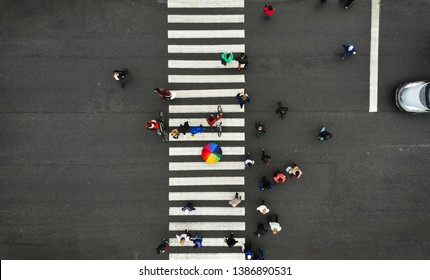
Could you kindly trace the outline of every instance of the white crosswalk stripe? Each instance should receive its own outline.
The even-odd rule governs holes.
[[[168,68],[185,69],[222,69],[229,68],[229,69],[233,68],[237,69],[238,65],[237,62],[234,62],[223,65],[220,60],[169,60],[168,63]],[[244,65],[241,65],[241,68],[244,68]]]
[[[244,23],[245,18],[243,14],[234,14],[226,15],[222,14],[214,15],[194,15],[190,14],[186,15],[172,14],[174,15],[168,15],[168,23]]]
[[[169,186],[214,186],[235,185],[245,185],[245,178],[242,176],[218,176],[214,177],[169,177]]]
[[[202,147],[170,147],[169,150],[169,156],[198,156],[202,154]],[[222,153],[224,156],[227,155],[244,155],[245,153],[245,148],[243,147],[227,147],[223,146],[222,149]]]
[[[232,231],[245,231],[245,222],[169,222],[169,231],[173,231],[182,232],[186,229],[190,231],[227,231],[225,230]]]
[[[170,253],[169,256],[169,260],[206,260],[210,261],[219,260],[245,260],[245,256],[244,253]]]
[[[205,170],[209,171],[224,170],[242,170],[246,167],[245,166],[243,161],[221,161],[214,164],[212,164],[204,162],[170,162],[169,165],[169,171],[192,171]]]
[[[209,127],[209,125],[206,120],[205,118],[170,118],[169,121],[169,127],[178,127],[182,124],[188,121],[190,126],[198,126],[201,124],[205,127]],[[245,125],[245,119],[243,118],[222,118],[221,122],[223,127],[244,127]]]
[[[168,82],[171,83],[220,83],[218,84],[227,83],[245,83],[245,76],[243,75],[238,74],[234,75],[168,75]]]
[[[201,237],[203,238],[203,242],[202,243],[204,247],[228,247],[224,240],[224,238],[209,238]],[[182,245],[181,245],[177,239],[178,238],[169,238],[169,245],[173,247],[182,246],[191,247],[194,245],[193,242],[187,242],[186,244]],[[241,247],[245,242],[245,238],[235,238],[236,241],[239,241],[233,246],[236,247]],[[242,252],[242,257],[244,257],[244,255]]]
[[[169,201],[199,201],[197,200],[206,201],[228,201],[235,197],[236,192],[169,192]],[[245,193],[243,192],[237,192],[240,197],[241,195],[241,200],[245,200]]]
[[[168,0],[167,5],[168,8],[244,8],[245,2],[245,0],[209,0],[211,1],[205,0]]]
[[[245,52],[245,45],[243,44],[225,44],[223,45],[168,45],[168,53],[217,53],[220,55],[219,56],[226,51],[229,51],[235,53],[240,53]]]
[[[200,133],[195,135],[194,137],[189,134],[185,135],[181,134],[178,139],[174,139],[172,135],[169,136],[169,141],[175,142],[190,141],[218,141],[216,142],[223,141],[245,141],[245,133],[241,132],[240,133],[232,132],[223,132],[221,136],[217,136],[219,135],[216,133],[212,133],[207,132],[203,133]]]
[[[230,206],[231,207],[196,207],[196,210],[188,213],[187,216],[244,216],[245,214],[245,208],[243,207],[236,207],[234,208]],[[169,215],[172,216],[185,216],[184,211],[182,211],[182,207],[170,207],[169,210]]]
[[[168,38],[171,39],[186,39],[207,38],[244,38],[245,36],[245,31],[243,30],[168,30]]]
[[[244,91],[244,88],[239,88],[237,89],[211,89],[189,90],[171,90],[171,92],[175,92],[176,96],[177,99],[186,98],[211,98],[230,97],[234,97],[239,93]]]
[[[212,113],[217,112],[218,105],[205,105],[201,104],[203,105],[170,105],[169,108],[169,113]],[[244,107],[242,108],[237,104],[231,105],[233,104],[220,104],[224,113],[243,113],[244,111]]]

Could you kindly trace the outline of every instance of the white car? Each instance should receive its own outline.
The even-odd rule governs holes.
[[[399,86],[396,91],[395,98],[396,104],[399,109],[406,112],[415,113],[430,113],[430,81],[415,81],[417,82],[404,83]]]

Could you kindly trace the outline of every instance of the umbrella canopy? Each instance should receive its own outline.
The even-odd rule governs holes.
[[[202,159],[209,163],[215,163],[221,160],[222,156],[222,151],[221,147],[218,144],[214,143],[209,143],[204,146],[202,150]]]

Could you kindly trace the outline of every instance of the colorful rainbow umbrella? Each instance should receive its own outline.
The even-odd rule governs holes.
[[[218,144],[214,143],[209,143],[205,145],[202,150],[202,156],[203,160],[207,162],[212,164],[217,162],[221,160],[222,156],[222,150],[220,146]]]

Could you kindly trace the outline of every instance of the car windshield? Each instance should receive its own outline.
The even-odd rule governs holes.
[[[425,98],[425,102],[426,106],[430,109],[430,84],[429,82],[425,88],[425,93],[424,91]]]

